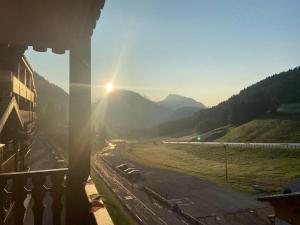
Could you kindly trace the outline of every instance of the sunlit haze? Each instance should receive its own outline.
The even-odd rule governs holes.
[[[108,225],[189,225],[194,224],[217,225],[289,225],[300,225],[300,15],[300,0],[52,0],[0,0],[0,208],[0,225],[33,224],[99,225],[104,223]]]
[[[114,87],[112,83],[107,83],[105,87],[106,91],[109,92],[113,91]]]
[[[216,104],[249,85],[275,73],[287,70],[299,65],[300,59],[299,31],[300,23],[299,17],[300,1],[269,0],[239,1],[209,1],[191,0],[187,2],[180,0],[157,0],[151,1],[129,0],[111,0],[106,2],[102,15],[92,39],[92,66],[93,98],[103,94],[107,80],[114,80],[120,88],[133,90],[153,100],[160,100],[170,93],[174,93],[193,98],[209,106]],[[68,54],[62,56],[49,53],[42,54],[28,50],[27,56],[34,69],[47,79],[68,91]]]

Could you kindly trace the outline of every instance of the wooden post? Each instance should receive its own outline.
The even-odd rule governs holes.
[[[228,165],[227,154],[227,147],[228,146],[224,145],[224,149],[225,161],[225,170],[226,182],[228,182],[228,166],[227,163]]]
[[[69,92],[70,96],[69,109],[69,168],[67,176],[66,207],[66,213],[67,225],[80,225],[87,224],[88,214],[88,205],[84,190],[85,183],[89,175],[90,169],[91,134],[91,41],[90,37],[86,37],[73,43],[73,44],[70,50],[70,69]]]

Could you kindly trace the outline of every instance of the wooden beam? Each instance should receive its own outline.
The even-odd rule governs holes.
[[[95,27],[101,11],[104,5],[104,0],[30,0],[26,1],[22,0],[1,0],[0,15],[0,44],[6,44],[16,45],[33,46],[34,49],[40,51],[46,51],[49,47],[56,53],[63,53],[71,48],[73,39],[82,37],[84,34],[91,36]]]
[[[88,203],[85,194],[84,187],[89,175],[90,169],[91,134],[91,42],[90,37],[85,37],[87,38],[75,42],[70,50],[70,71],[69,92],[70,96],[69,115],[70,124],[69,129],[69,168],[67,180],[67,205],[66,209],[67,215],[67,225],[77,225],[86,224],[88,217]]]
[[[33,102],[35,101],[34,96],[34,92],[31,91],[25,84],[20,81],[17,77],[13,76],[13,92],[18,95],[29,101]]]

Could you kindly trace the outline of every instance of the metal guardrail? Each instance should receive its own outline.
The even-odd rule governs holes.
[[[181,142],[163,141],[162,144],[171,144],[190,145],[198,145],[217,146],[237,147],[248,148],[277,148],[296,149],[300,149],[300,143],[250,143],[230,142]]]

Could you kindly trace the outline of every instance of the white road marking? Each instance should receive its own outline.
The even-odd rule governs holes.
[[[142,202],[131,192],[125,187],[115,178],[114,177],[114,181],[120,185],[128,194],[132,196],[141,204],[154,215],[156,215],[153,211]]]
[[[140,217],[136,214],[135,214],[137,218],[138,218],[140,222],[143,222]]]
[[[185,197],[181,198],[177,198],[171,199],[169,201],[173,203],[177,203],[175,204],[180,205],[185,206],[194,204],[194,202],[192,202],[189,198]]]
[[[166,225],[168,225],[164,220],[159,217],[160,222],[161,222]]]
[[[125,196],[125,199],[128,200],[132,200],[133,199],[132,196]]]
[[[188,223],[183,220],[181,220],[184,224],[189,225]]]

